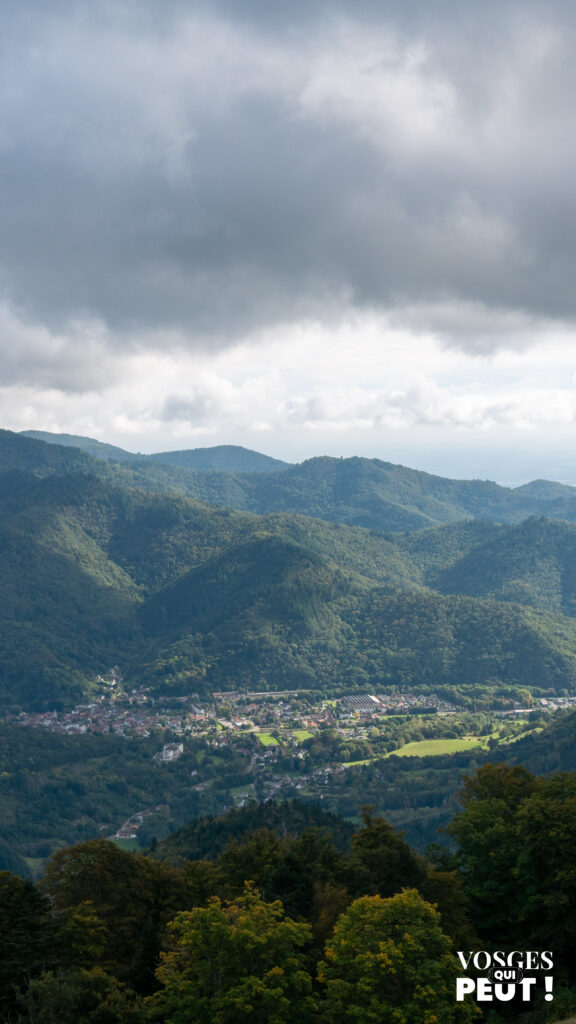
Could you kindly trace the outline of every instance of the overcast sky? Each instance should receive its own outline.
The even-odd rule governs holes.
[[[448,475],[493,478],[509,484],[544,475],[576,484],[576,187],[576,8],[566,0],[289,0],[0,0],[0,425],[85,434],[141,452],[236,442],[293,461],[317,454],[376,456]]]

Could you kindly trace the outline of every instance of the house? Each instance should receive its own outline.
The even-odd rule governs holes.
[[[154,760],[160,763],[167,763],[178,759],[183,753],[183,743],[172,743],[170,744],[165,744],[160,752],[154,755]]]

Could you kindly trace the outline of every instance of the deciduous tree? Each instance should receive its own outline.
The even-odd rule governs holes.
[[[367,896],[359,898],[342,914],[326,947],[324,960],[319,966],[319,979],[325,984],[324,1013],[330,1024],[451,1024],[469,1022],[478,1014],[475,1006],[455,1002],[455,980],[461,969],[451,949],[451,941],[442,931],[439,913],[414,890],[407,889],[393,897]]]
[[[252,886],[248,885],[243,895],[232,902],[223,903],[216,897],[207,906],[179,914],[169,927],[172,948],[163,954],[158,977],[165,987],[151,998],[152,1015],[166,1024],[234,1024],[241,1019],[254,1024],[303,1024],[312,1019],[314,1004],[311,994],[312,980],[306,969],[301,947],[310,939],[310,927],[285,917],[281,902],[265,903]]]
[[[96,968],[90,971],[80,969],[59,973],[47,972],[32,982],[22,1002],[26,1016],[18,1018],[23,1022],[31,1024],[145,1024],[147,1017],[144,1006],[132,992],[101,970]]]

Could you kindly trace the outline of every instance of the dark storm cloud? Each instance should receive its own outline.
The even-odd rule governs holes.
[[[192,345],[220,344],[273,324],[309,318],[330,319],[349,307],[390,311],[421,328],[436,328],[466,349],[498,346],[500,334],[483,329],[488,315],[569,320],[576,318],[574,166],[576,159],[572,109],[574,12],[566,3],[368,2],[187,2],[166,1],[59,3],[6,5],[1,55],[0,144],[0,286],[6,300],[24,316],[62,331],[70,320],[100,320],[120,343],[161,329]]]

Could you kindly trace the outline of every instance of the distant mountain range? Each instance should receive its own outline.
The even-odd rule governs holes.
[[[486,481],[451,480],[376,459],[316,457],[295,466],[237,446],[222,446],[139,456],[88,438],[30,431],[20,435],[0,431],[0,466],[27,464],[37,473],[61,472],[70,469],[93,473],[104,480],[138,488],[188,496],[208,503],[262,514],[290,512],[382,531],[405,531],[469,519],[485,518],[502,523],[520,522],[531,515],[576,521],[576,488],[541,479],[514,489]],[[25,437],[30,442],[27,451],[16,441]],[[45,448],[31,446],[32,439],[45,441]]]
[[[451,481],[375,460],[318,458],[279,470],[234,474],[147,461],[119,461],[4,431],[0,434],[0,570],[4,587],[0,612],[0,703],[48,706],[56,700],[70,703],[94,691],[95,677],[117,663],[131,686],[142,682],[161,692],[174,693],[243,687],[263,689],[301,688],[341,692],[399,687],[447,687],[479,693],[509,693],[524,687],[574,690],[576,678],[576,491],[543,483],[513,490],[485,482]]]
[[[22,432],[23,436],[53,444],[77,448],[98,458],[123,462],[151,461],[205,471],[217,471],[235,473],[273,472],[286,468],[289,464],[277,459],[252,451],[240,446],[224,445],[188,450],[157,453],[149,455],[135,454],[115,446],[82,436],[29,430]]]

